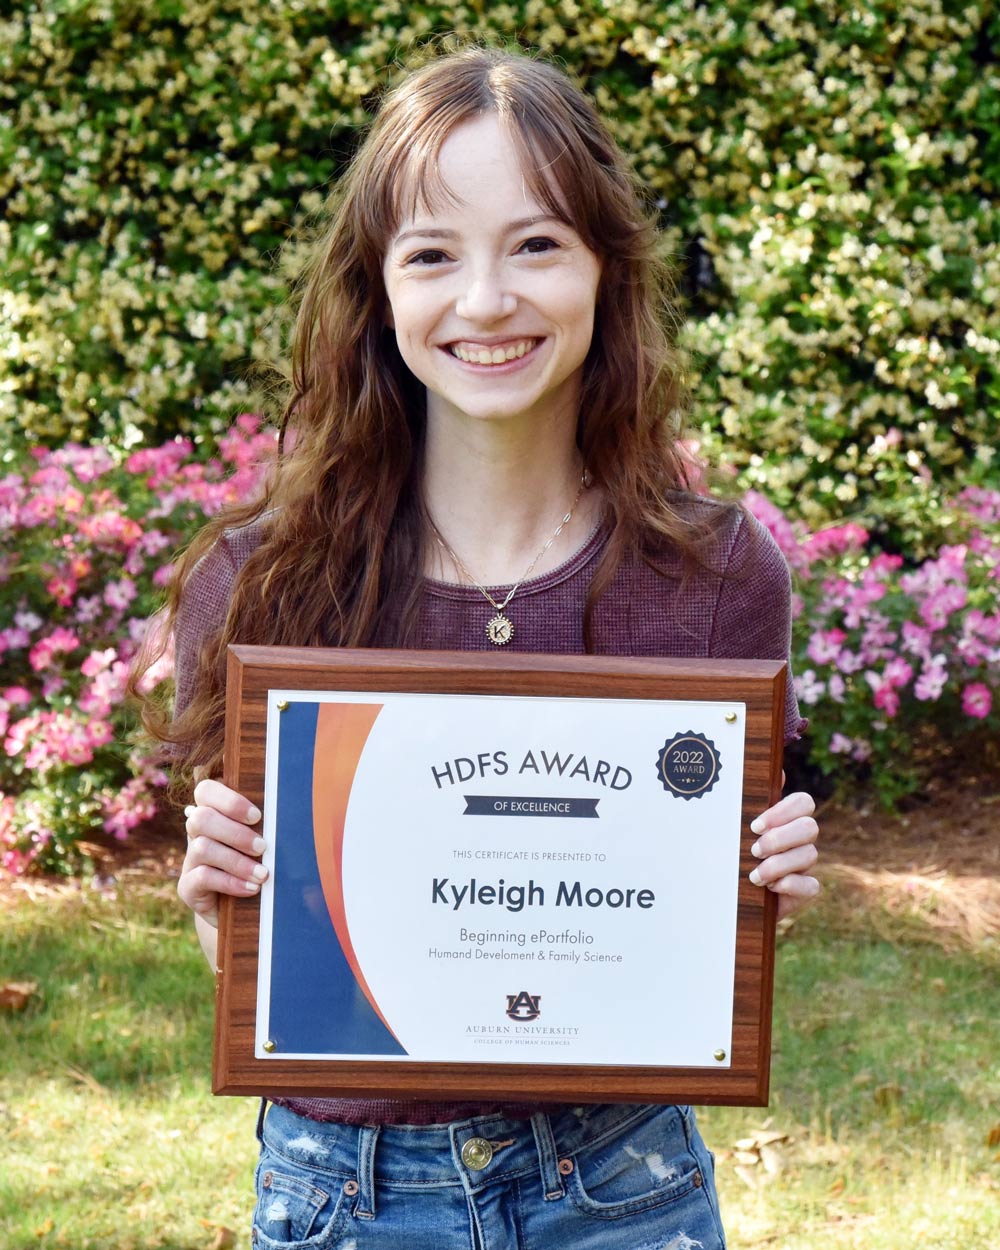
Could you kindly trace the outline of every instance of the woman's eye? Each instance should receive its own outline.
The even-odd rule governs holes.
[[[544,252],[558,248],[559,245],[553,239],[546,237],[533,237],[522,243],[520,250],[529,254],[535,254]]]
[[[413,265],[429,266],[439,264],[447,260],[446,254],[442,251],[438,249],[426,249],[410,257],[407,263]]]

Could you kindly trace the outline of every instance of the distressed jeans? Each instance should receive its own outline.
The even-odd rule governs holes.
[[[280,1106],[270,1106],[263,1121],[252,1242],[256,1250],[562,1250],[725,1250],[714,1182],[713,1159],[703,1144],[690,1108],[596,1104],[520,1120],[488,1115],[446,1125],[363,1127],[314,1122]]]

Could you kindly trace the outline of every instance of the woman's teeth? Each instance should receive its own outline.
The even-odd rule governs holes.
[[[450,350],[453,355],[466,362],[484,365],[497,365],[522,357],[536,345],[537,339],[519,341],[506,347],[495,347],[491,348],[471,346],[467,347],[457,344],[451,345]]]

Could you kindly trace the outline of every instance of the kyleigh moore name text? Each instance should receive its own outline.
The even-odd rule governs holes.
[[[461,885],[454,885],[448,877],[432,879],[431,903],[449,906],[457,913],[462,907],[475,905],[504,907],[511,912],[519,912],[526,907],[546,907],[546,890],[531,879],[526,884],[507,884],[502,877],[494,884],[481,884],[474,878]],[[655,904],[655,894],[651,889],[634,887],[584,888],[580,881],[571,882],[560,881],[556,887],[554,903],[555,907],[624,908],[650,909]]]

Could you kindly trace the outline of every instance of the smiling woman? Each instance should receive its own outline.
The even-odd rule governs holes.
[[[329,231],[305,284],[295,330],[286,420],[296,435],[265,497],[211,523],[184,557],[171,594],[178,670],[175,720],[158,731],[174,745],[179,786],[199,778],[186,816],[190,843],[179,885],[214,967],[218,895],[253,895],[266,877],[256,808],[219,782],[223,734],[225,648],[230,643],[407,647],[786,659],[790,616],[789,572],[771,539],[741,508],[690,495],[679,431],[683,398],[665,273],[656,260],[656,238],[624,161],[586,98],[555,68],[524,56],[474,49],[429,63],[390,93],[351,168],[334,193]],[[260,1247],[553,1248],[723,1247],[711,1161],[689,1108],[286,1099],[263,1114],[254,1243]],[[794,793],[757,818],[753,883],[775,890],[786,913],[816,893],[813,802]],[[648,892],[638,881],[593,898],[567,887],[566,906],[645,906]],[[791,738],[803,727],[789,682],[784,734]]]
[[[492,111],[458,126],[441,145],[435,173],[439,185],[425,190],[426,205],[405,221],[390,243],[383,271],[392,324],[401,356],[410,370],[426,387],[428,435],[449,444],[451,426],[486,419],[505,420],[515,425],[504,437],[575,444],[584,362],[591,346],[601,264],[563,214],[554,218],[533,194],[522,173],[521,158],[507,125]]]

